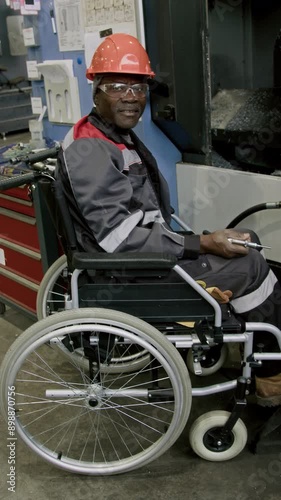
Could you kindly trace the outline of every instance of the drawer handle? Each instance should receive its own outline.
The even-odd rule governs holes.
[[[0,215],[3,215],[26,223],[31,225],[35,225],[36,223],[36,219],[31,217],[26,216],[22,214],[8,210],[9,209],[0,208]]]
[[[40,286],[28,280],[27,279],[15,274],[10,271],[7,270],[0,267],[0,276],[1,274],[4,276],[28,288],[36,292],[38,292],[39,287]]]

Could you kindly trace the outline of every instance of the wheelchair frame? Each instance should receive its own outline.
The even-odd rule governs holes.
[[[77,252],[73,238],[74,232],[63,196],[58,203],[62,218],[66,223],[68,264],[71,268],[70,296],[65,294],[65,311],[41,320],[24,332],[7,353],[1,368],[1,406],[7,419],[9,408],[9,388],[14,388],[15,394],[17,385],[31,387],[30,395],[18,395],[16,401],[16,425],[18,433],[33,450],[45,459],[57,466],[70,471],[88,474],[115,474],[135,469],[152,461],[170,448],[183,431],[189,415],[192,396],[205,396],[235,389],[235,400],[232,412],[209,412],[195,421],[190,430],[190,442],[194,451],[203,458],[213,461],[230,460],[243,450],[247,440],[247,433],[240,416],[246,404],[246,397],[250,391],[252,367],[257,367],[265,360],[281,360],[281,353],[252,352],[254,332],[265,331],[276,336],[281,352],[281,333],[278,328],[267,323],[248,322],[243,325],[236,321],[223,324],[221,308],[217,301],[179,266],[174,257],[160,254],[89,254]],[[82,377],[84,385],[69,382],[67,369],[65,383],[53,381],[54,387],[45,389],[44,395],[35,398],[39,406],[44,403],[55,413],[58,406],[68,414],[76,406],[81,406],[90,417],[92,435],[85,433],[83,445],[85,450],[90,440],[94,439],[92,446],[99,449],[99,459],[96,464],[92,454],[83,460],[84,452],[79,451],[80,459],[75,456],[76,450],[69,457],[72,441],[62,452],[54,442],[54,449],[49,449],[47,443],[56,441],[56,435],[65,445],[70,439],[66,429],[60,437],[60,424],[56,424],[55,438],[49,435],[51,428],[46,415],[39,409],[38,419],[45,422],[46,429],[35,435],[27,431],[29,426],[33,429],[34,421],[26,417],[24,408],[29,408],[29,398],[33,397],[33,392],[50,382],[43,376],[37,377],[37,371],[43,367],[31,360],[35,374],[25,367],[36,351],[50,347],[56,359],[61,353],[72,370],[76,369]],[[157,270],[160,274],[172,270],[182,278],[179,300],[180,306],[176,313],[172,313],[175,301],[162,295],[163,284],[155,288],[156,295],[151,298],[156,314],[144,311],[140,320],[135,317],[136,306],[135,300],[129,301],[130,289],[122,288],[116,300],[112,283],[98,285],[86,283],[79,288],[79,277],[83,271],[112,271],[141,272],[147,268]],[[201,363],[212,346],[241,342],[244,346],[241,375],[237,379],[203,387],[191,388],[188,371],[177,349],[192,349],[195,375],[201,373]],[[137,356],[145,355],[145,365],[137,372],[121,373],[110,375],[102,370],[102,366],[110,364],[117,345],[121,346],[125,353],[133,346],[140,345]],[[99,417],[106,412],[114,397],[119,402],[109,408],[120,416],[120,407],[124,413],[118,425],[107,418],[100,429],[101,437],[97,437]],[[195,320],[194,330],[183,333],[179,325],[162,330],[153,327],[168,320],[172,322]],[[134,412],[122,401],[127,398],[146,409],[138,412],[142,433],[134,431]],[[81,296],[88,300],[88,292],[95,290],[94,308],[81,308]],[[81,368],[76,358],[76,351],[81,345],[87,368]],[[101,304],[96,299],[100,290],[110,291],[110,299]],[[122,439],[122,426],[135,442],[132,448]],[[100,449],[102,440],[113,445],[109,457]],[[143,301],[147,300],[147,293],[155,293],[149,283],[141,295]],[[153,430],[161,436],[150,444],[151,434]],[[64,362],[56,366],[59,373],[64,374]],[[165,417],[156,421],[155,410]],[[187,290],[187,298],[182,300],[182,289]],[[131,381],[140,378],[135,387],[130,386]],[[172,409],[166,423],[167,409],[170,405]],[[118,441],[118,451],[112,443],[113,438]],[[131,301],[130,315],[125,309]],[[11,187],[13,178],[3,186]],[[178,284],[169,288],[178,292]],[[77,336],[82,343],[75,347]],[[188,303],[193,305],[191,311],[186,309]],[[48,378],[54,372],[48,368]],[[32,174],[41,177],[50,174]],[[100,307],[110,304],[110,309]],[[71,440],[75,432],[71,429]],[[137,447],[136,455],[131,453]],[[22,176],[22,181],[27,180],[26,176]],[[127,419],[132,427],[127,427]],[[44,441],[44,432],[48,439]]]

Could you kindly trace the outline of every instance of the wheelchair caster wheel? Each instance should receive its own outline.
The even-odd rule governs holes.
[[[244,448],[247,442],[247,430],[245,425],[241,419],[238,420],[233,428],[227,436],[221,437],[220,430],[225,424],[229,417],[230,413],[225,411],[218,410],[205,413],[196,420],[191,427],[189,437],[191,446],[194,452],[203,459],[211,461],[226,461],[231,459],[238,455]]]
[[[197,376],[205,377],[203,376],[208,376],[217,372],[224,364],[228,356],[228,348],[227,344],[215,346],[210,349],[210,351],[206,351],[206,359],[201,362],[202,373]],[[187,356],[187,361],[186,359],[188,369],[191,373],[195,373],[194,369],[192,349],[189,349]]]

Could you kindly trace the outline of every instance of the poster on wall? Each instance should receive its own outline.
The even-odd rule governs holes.
[[[83,50],[85,46],[85,35],[92,34],[112,33],[121,32],[137,36],[136,7],[134,0],[55,0],[54,4],[58,36],[59,46],[60,51]]]
[[[125,32],[136,36],[136,23],[135,0],[82,0],[81,4],[82,6],[82,12],[84,28],[86,33],[106,30],[111,28],[113,32]]]
[[[78,0],[54,0],[54,6],[55,12],[59,46],[59,50],[62,51],[83,50],[84,46],[84,28],[81,13],[81,2]]]

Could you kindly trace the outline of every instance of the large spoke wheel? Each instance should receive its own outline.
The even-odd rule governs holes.
[[[191,403],[191,387],[187,369],[178,351],[159,331],[143,321],[123,313],[104,309],[79,309],[74,311],[66,311],[37,322],[24,332],[13,344],[7,353],[2,364],[0,377],[1,383],[0,390],[1,408],[7,419],[8,409],[12,404],[9,391],[13,390],[15,397],[16,430],[18,434],[32,450],[51,463],[65,470],[87,474],[115,474],[132,470],[149,463],[169,449],[183,431],[189,415]],[[149,354],[149,359],[142,369],[134,373],[121,372],[117,375],[102,372],[98,367],[109,360],[117,343],[138,346]],[[73,358],[62,356],[62,351],[55,347],[61,342],[67,341],[69,345],[74,345],[78,337],[87,347],[96,364],[96,370],[82,368]]]
[[[69,291],[69,281],[66,255],[62,255],[59,259],[57,259],[47,271],[41,282],[37,296],[37,301],[36,306],[38,319],[40,320],[61,311],[65,310],[65,296]],[[109,363],[103,366],[102,369],[105,372],[117,373],[124,371],[132,372],[141,369],[147,362],[149,357],[145,351],[137,346],[125,346],[125,353],[122,345],[116,345],[114,355]],[[69,349],[63,342],[58,346],[66,356],[72,356],[78,364],[85,368],[88,366],[88,360],[82,347],[76,344],[76,349]]]
[[[245,425],[241,419],[238,420],[232,430],[227,433],[222,433],[222,429],[229,417],[230,413],[225,411],[218,411],[220,410],[206,413],[199,417],[191,426],[189,437],[191,446],[194,452],[203,459],[211,461],[227,461],[237,456],[244,448],[247,442],[247,430]]]

